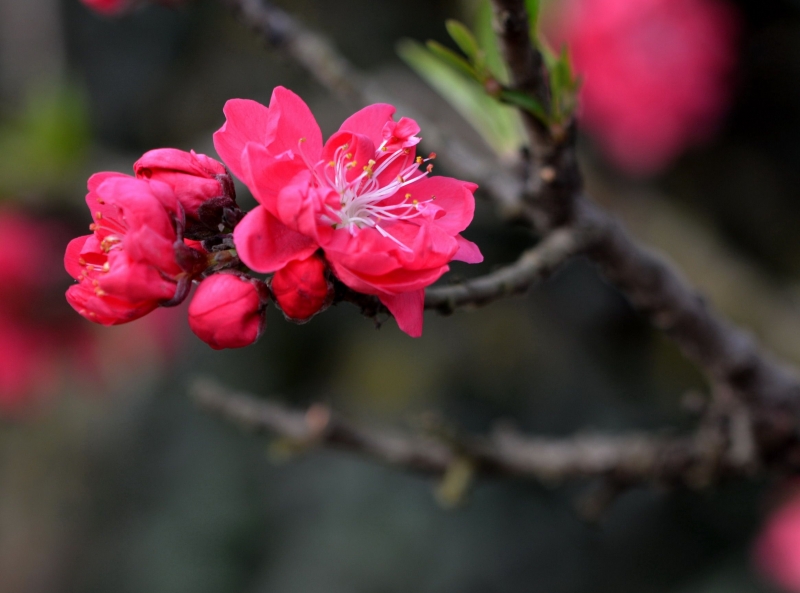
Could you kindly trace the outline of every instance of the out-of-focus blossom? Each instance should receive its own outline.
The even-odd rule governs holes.
[[[89,8],[101,14],[110,16],[122,14],[139,5],[150,2],[160,4],[167,6],[177,6],[186,0],[80,0]]]
[[[350,117],[323,146],[321,131],[307,105],[292,92],[280,86],[274,90],[269,108],[249,100],[231,100],[225,105],[226,123],[215,135],[215,147],[225,163],[250,189],[261,205],[246,215],[233,232],[240,259],[256,272],[270,273],[279,271],[292,261],[304,260],[321,248],[338,280],[357,292],[376,295],[394,315],[400,328],[411,336],[422,335],[424,288],[444,275],[452,259],[474,263],[483,261],[478,247],[460,236],[473,219],[475,184],[446,177],[429,177],[433,165],[423,165],[429,160],[415,155],[419,126],[408,118],[393,122],[394,106],[383,104],[370,105]]]
[[[91,227],[93,234],[74,239],[69,245],[65,257],[65,268],[79,282],[67,290],[67,300],[80,314],[92,321],[105,325],[114,325],[135,320],[176,297],[181,283],[187,287],[191,277],[178,261],[181,247],[191,251],[179,238],[176,227],[180,207],[173,191],[167,184],[159,181],[145,181],[114,173],[100,173],[89,179],[89,192],[86,199],[94,220]]]
[[[737,18],[732,8],[721,0],[566,0],[559,5],[547,34],[554,42],[568,44],[577,72],[583,77],[580,118],[584,126],[598,141],[617,165],[631,173],[644,174],[659,171],[687,148],[707,139],[716,128],[729,102],[731,75],[736,59]]]
[[[128,9],[133,4],[132,0],[82,0],[83,3],[91,9],[103,14],[110,15],[118,14]]]
[[[267,300],[266,286],[259,281],[241,277],[231,273],[219,273],[208,277],[200,283],[189,305],[189,324],[193,332],[201,339],[215,349],[234,348],[244,347],[252,344],[259,338],[265,327],[265,312]]]
[[[134,367],[140,373],[143,365],[158,365],[173,350],[176,339],[174,311],[167,311],[152,323],[145,322],[132,328],[121,328],[114,332],[97,332],[73,313],[62,298],[67,278],[60,268],[59,262],[67,232],[58,222],[35,218],[19,209],[0,205],[0,418],[24,416],[48,401],[68,376],[80,381],[82,390],[102,384],[104,388]]]
[[[232,208],[236,206],[232,180],[223,164],[205,155],[168,148],[147,151],[133,166],[137,178],[161,181],[170,186],[184,209],[188,221],[206,222],[218,233],[217,226],[223,221],[219,212],[226,207]]]
[[[754,561],[761,572],[771,581],[789,593],[800,593],[800,483],[796,482],[791,485],[787,498],[768,518],[754,546]]]
[[[287,318],[296,322],[304,322],[309,320],[329,304],[333,295],[333,288],[326,276],[326,266],[322,258],[315,254],[304,260],[293,260],[274,274],[271,284],[271,289],[277,303]]]

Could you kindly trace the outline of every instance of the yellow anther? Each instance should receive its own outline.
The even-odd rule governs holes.
[[[385,152],[389,149],[388,148],[387,146],[383,146],[382,148],[381,146],[381,151]]]
[[[423,164],[423,159],[421,156],[417,156],[415,160],[415,162],[419,165]]]
[[[404,183],[405,181],[402,175],[398,175],[398,177],[397,178],[400,183]]]
[[[347,153],[345,156],[346,159],[353,159],[353,154],[351,153]]]
[[[404,194],[406,195],[404,196],[406,200],[411,198],[413,196],[409,193],[406,193],[408,194]]]
[[[335,167],[335,163],[334,161],[330,161],[328,164],[328,166],[333,167]]]
[[[302,137],[299,139],[299,143],[304,143],[308,140],[304,137]]]
[[[412,202],[415,206],[419,204],[418,200],[414,199]]]

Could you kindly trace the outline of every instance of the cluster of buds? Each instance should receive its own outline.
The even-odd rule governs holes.
[[[243,347],[256,341],[265,328],[265,310],[272,295],[268,281],[255,278],[241,264],[232,240],[232,232],[243,216],[237,204],[233,181],[224,165],[207,156],[173,149],[160,149],[146,153],[134,166],[135,176],[113,173],[98,173],[89,180],[89,192],[86,200],[94,221],[90,226],[91,234],[73,239],[66,250],[65,267],[77,282],[67,290],[67,299],[74,309],[89,320],[108,326],[134,321],[159,307],[177,306],[187,299],[193,284],[199,283],[189,308],[189,323],[194,333],[215,349]],[[290,319],[305,322],[331,302],[332,290],[324,262],[315,255],[271,279],[276,287],[275,299]]]
[[[214,136],[216,150],[227,165],[204,155],[172,149],[151,150],[134,164],[134,176],[103,172],[90,178],[87,202],[93,217],[92,234],[71,241],[64,264],[77,283],[66,292],[69,303],[86,319],[109,326],[132,321],[160,307],[176,306],[188,298],[193,285],[198,285],[189,307],[189,323],[194,333],[216,350],[251,345],[264,331],[266,306],[271,300],[291,322],[304,323],[333,303],[337,286],[376,298],[391,312],[401,330],[417,338],[423,331],[424,289],[446,273],[452,260],[478,264],[483,258],[477,246],[460,235],[473,219],[475,184],[451,178],[431,176],[435,155],[416,156],[420,127],[410,118],[393,119],[394,107],[383,104],[370,105],[348,118],[326,143],[308,106],[293,92],[277,87],[269,107],[247,100],[232,100],[225,106],[226,123]],[[230,170],[251,190],[259,205],[246,214],[239,209]]]

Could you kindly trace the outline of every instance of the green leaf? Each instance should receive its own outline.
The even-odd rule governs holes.
[[[495,79],[503,85],[509,84],[509,80],[507,68],[501,53],[496,33],[493,26],[493,15],[490,0],[482,0],[478,6],[473,24],[477,40],[479,45],[483,51],[487,68]]]
[[[547,125],[550,121],[550,117],[539,101],[527,94],[523,92],[508,90],[503,90],[499,98],[503,101],[524,109],[537,117],[541,121]]]
[[[451,37],[472,63],[482,61],[481,50],[473,34],[465,25],[458,21],[453,19],[448,19],[445,24],[448,32]]]
[[[426,44],[428,50],[432,53],[444,63],[448,65],[452,68],[474,79],[478,79],[477,73],[470,63],[453,51],[437,42],[430,39]]]
[[[540,9],[540,0],[526,0],[526,6],[529,17],[529,27],[531,40],[535,44],[538,37],[538,24]]]
[[[484,140],[501,159],[514,160],[525,141],[520,116],[516,109],[500,103],[488,95],[485,90],[474,78],[466,76],[419,43],[406,39],[398,45],[398,53],[403,60],[459,113],[480,135]]]

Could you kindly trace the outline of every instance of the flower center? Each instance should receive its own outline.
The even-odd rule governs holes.
[[[321,170],[313,165],[303,156],[318,185],[332,188],[339,196],[339,208],[327,204],[327,214],[323,214],[323,221],[338,229],[346,229],[353,235],[361,228],[374,228],[383,236],[397,243],[404,251],[413,251],[380,226],[382,221],[409,220],[422,214],[426,205],[434,200],[434,196],[422,201],[413,198],[412,193],[405,193],[402,200],[385,203],[388,199],[393,197],[404,188],[428,176],[434,167],[429,163],[424,171],[419,166],[437,157],[433,152],[425,159],[418,156],[409,164],[404,164],[397,175],[389,181],[384,174],[392,164],[402,159],[407,161],[410,149],[400,148],[394,151],[387,150],[387,141],[383,141],[373,156],[365,165],[356,161],[347,144],[343,144],[335,150],[333,157]],[[357,166],[362,168],[360,174],[347,180]]]

